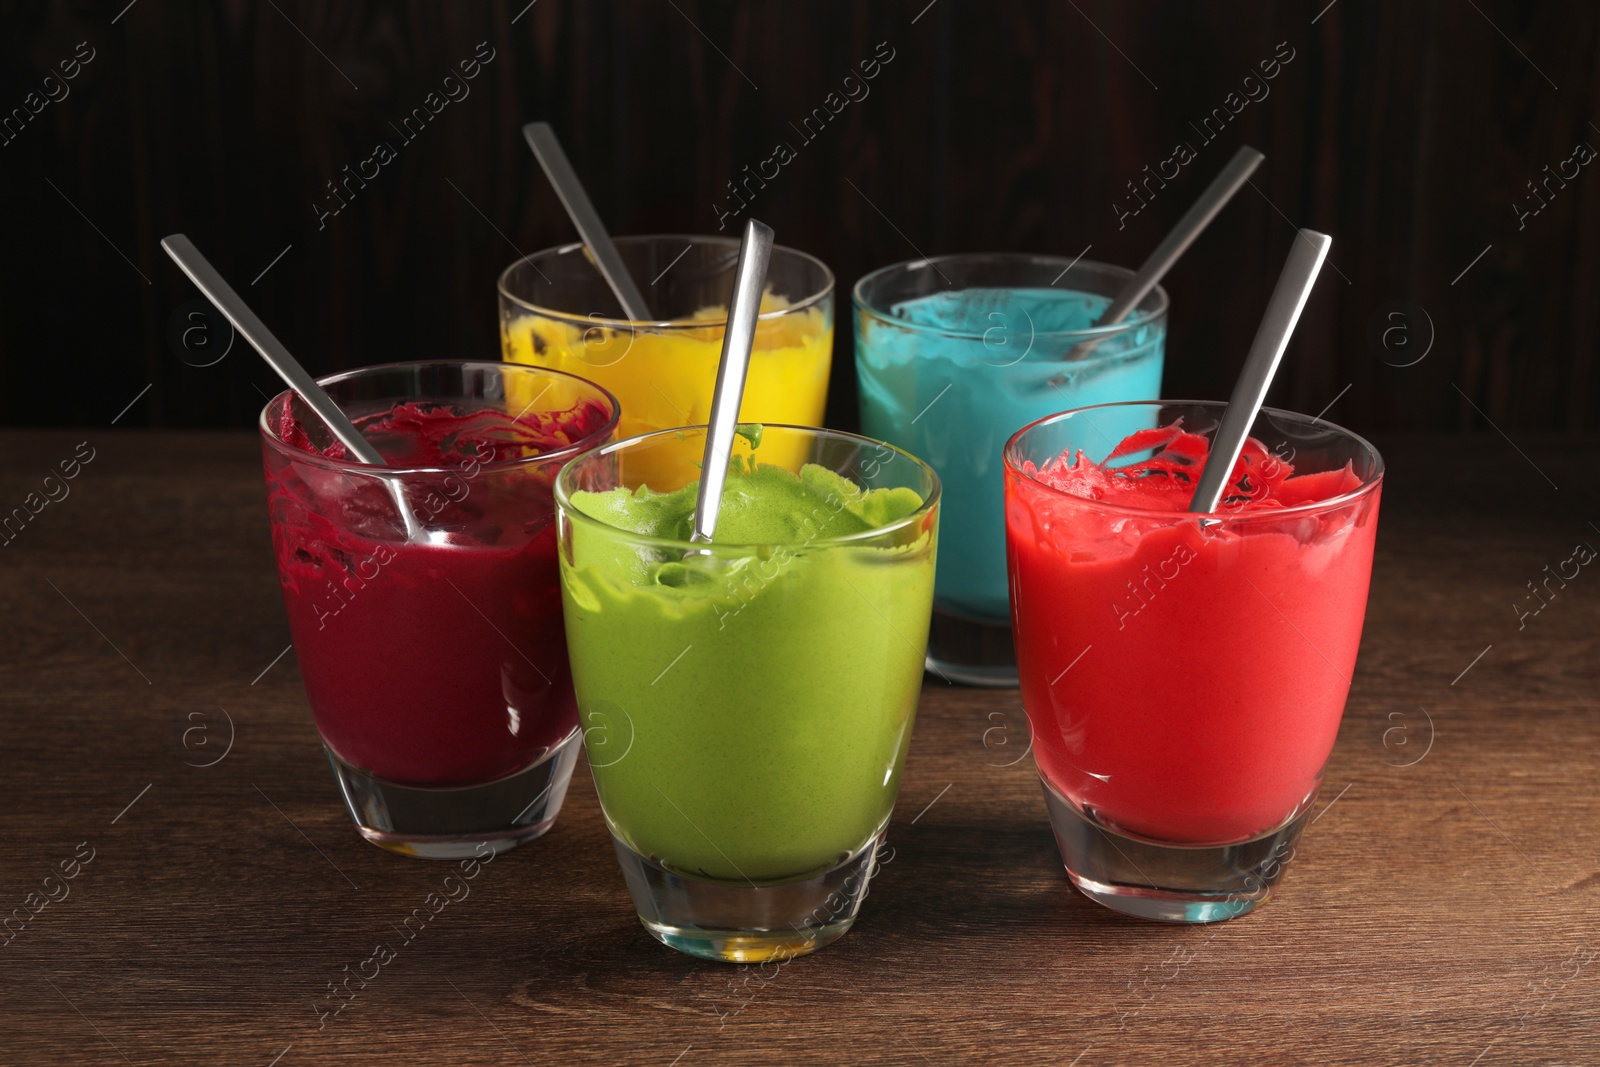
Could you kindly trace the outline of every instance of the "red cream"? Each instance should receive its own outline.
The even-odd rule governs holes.
[[[1139,836],[1188,845],[1243,841],[1280,826],[1315,791],[1335,739],[1357,654],[1367,597],[1380,487],[1334,502],[1363,484],[1350,467],[1303,475],[1252,439],[1236,465],[1215,524],[1185,514],[1207,452],[1207,440],[1174,425],[1129,436],[1105,463],[1157,449],[1149,460],[1114,467],[1064,455],[1042,465],[1006,466],[1005,490],[1013,616],[1019,672],[1040,771],[1057,791],[1104,823]]]
[[[610,413],[599,403],[583,402],[568,411],[510,416],[500,411],[411,402],[355,421],[392,466],[437,470],[405,475],[407,499],[425,534],[409,542],[392,497],[377,480],[318,462],[311,455],[342,461],[345,449],[336,443],[318,450],[285,406],[273,412],[272,427],[290,450],[264,445],[274,544],[294,646],[320,734],[340,758],[381,778],[412,785],[447,786],[483,783],[524,769],[569,735],[578,725],[562,622],[551,484],[560,463],[517,462],[567,447],[604,429]]]

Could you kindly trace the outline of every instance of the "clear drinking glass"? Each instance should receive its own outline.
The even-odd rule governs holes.
[[[1041,255],[992,253],[947,256],[887,266],[863,277],[854,289],[856,353],[862,431],[928,460],[941,477],[947,504],[928,666],[945,678],[973,685],[1018,685],[1010,627],[1000,457],[1007,438],[1030,421],[1075,406],[1160,395],[1168,296],[1157,286],[1117,326],[1092,325],[1133,272],[1108,264]]]
[[[619,398],[622,408],[619,438],[708,421],[740,242],[730,237],[678,235],[616,237],[618,252],[642,291],[657,319],[637,322],[622,318],[616,300],[580,243],[546,249],[511,264],[498,282],[504,359],[549,367],[594,380]],[[819,426],[823,421],[832,354],[835,276],[819,259],[780,245],[773,249],[740,416],[743,420]]]
[[[381,468],[343,458],[344,449],[295,394],[285,391],[267,404],[260,421],[273,540],[294,647],[316,724],[350,814],[364,838],[398,853],[435,858],[478,856],[481,842],[501,851],[541,835],[556,820],[579,749],[578,726],[561,616],[552,482],[567,459],[612,437],[619,416],[616,401],[599,386],[560,372],[493,362],[440,361],[370,367],[321,379],[320,384],[392,465]],[[412,517],[401,520],[401,499]]]
[[[619,512],[639,507],[639,492],[674,493],[692,510],[694,478],[705,440],[703,427],[653,433],[591,451],[565,467],[556,486],[568,642],[590,764],[613,840],[640,919],[654,937],[687,954],[739,963],[792,958],[829,943],[850,928],[865,896],[894,800],[919,697],[934,578],[939,489],[932,469],[898,449],[854,435],[818,429],[766,425],[740,428],[724,500],[748,488],[736,472],[778,454],[786,486],[822,483],[824,490],[794,505],[795,536],[764,544],[689,544],[686,518],[670,537],[642,534],[620,525]],[[805,464],[817,465],[896,505],[848,537],[816,534],[856,489],[834,496]]]
[[[1285,506],[1242,509],[1229,497],[1213,516],[1159,509],[1069,493],[1040,479],[1044,465],[1079,452],[1102,463],[1129,424],[1152,428],[1181,419],[1184,430],[1211,438],[1225,407],[1222,403],[1153,401],[1087,407],[1052,416],[1018,431],[1005,448],[1005,502],[1021,692],[1054,832],[1072,883],[1092,899],[1127,914],[1172,922],[1202,922],[1241,916],[1269,898],[1311,813],[1344,708],[1364,621],[1383,473],[1382,459],[1367,441],[1326,421],[1264,408],[1250,432],[1269,454],[1255,471],[1286,463],[1295,475],[1280,492]],[[1136,466],[1151,455],[1148,449],[1112,461],[1113,469]]]

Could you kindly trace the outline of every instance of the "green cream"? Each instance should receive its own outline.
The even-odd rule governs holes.
[[[698,485],[667,494],[623,490],[572,494],[571,507],[598,522],[574,519],[561,557],[568,648],[594,775],[611,828],[637,851],[685,873],[738,882],[785,880],[827,869],[867,842],[891,811],[920,688],[933,585],[935,534],[930,515],[917,516],[890,533],[870,533],[916,514],[924,501],[907,488],[863,489],[825,467],[807,465],[796,475],[781,467],[736,464],[729,471],[714,544],[728,547],[704,556],[642,542],[636,535],[686,542]]]

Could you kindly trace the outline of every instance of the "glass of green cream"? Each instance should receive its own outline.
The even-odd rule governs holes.
[[[557,480],[559,555],[566,635],[588,758],[614,845],[641,920],[653,936],[686,954],[734,962],[783,960],[815,950],[851,928],[875,870],[893,853],[882,846],[920,694],[933,592],[940,489],[932,468],[904,451],[868,438],[823,429],[747,423],[736,438],[713,541],[689,542],[706,429],[695,427],[645,434],[590,451],[567,463]]]

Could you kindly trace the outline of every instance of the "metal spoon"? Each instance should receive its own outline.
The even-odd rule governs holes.
[[[1216,511],[1248,434],[1262,406],[1266,393],[1331,245],[1332,237],[1307,229],[1300,229],[1274,290],[1242,370],[1219,425],[1212,438],[1209,455],[1188,508],[1193,513],[1210,514]]]
[[[1192,243],[1239,190],[1265,157],[1262,153],[1248,146],[1241,146],[1228,163],[1117,294],[1095,323],[1096,328],[1115,325],[1123,320],[1160,281]],[[1076,343],[1063,358],[1067,360],[1083,360],[1102,339],[1098,337]]]
[[[531,122],[523,126],[523,133],[599,270],[621,305],[626,318],[632,321],[653,321],[647,301],[629,273],[551,126],[543,122]]]
[[[363,463],[380,467],[390,466],[386,459],[370,444],[331,398],[289,352],[184,234],[173,234],[162,239],[161,244],[169,256],[265,361],[326,425],[351,454]],[[417,540],[422,532],[405,498],[403,488],[397,480],[382,478],[393,497],[406,530],[408,540]]]
[[[756,330],[774,237],[772,229],[753,219],[747,221],[741,245],[709,419],[691,538],[692,543],[711,543],[716,526]]]

